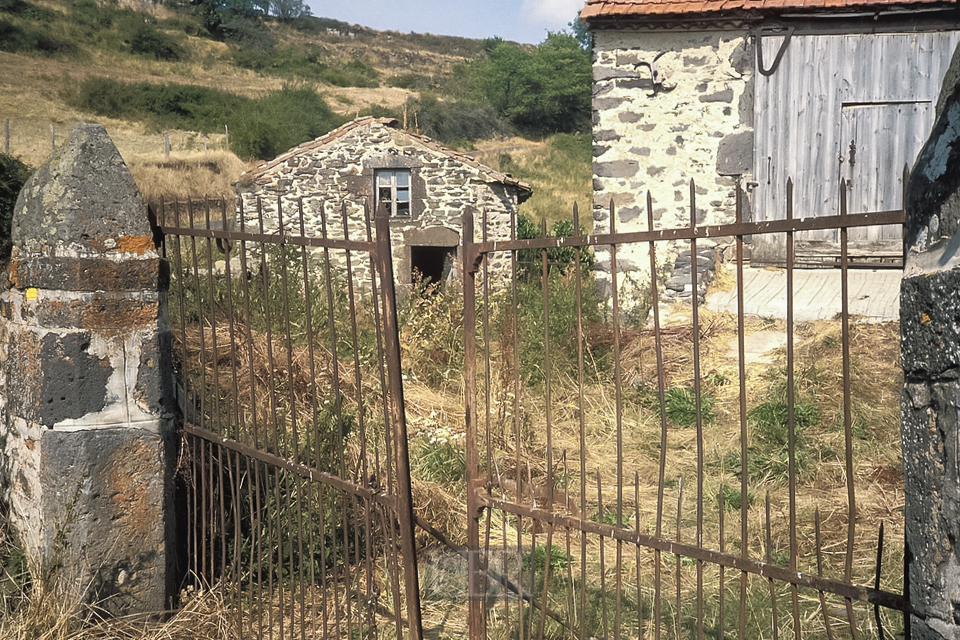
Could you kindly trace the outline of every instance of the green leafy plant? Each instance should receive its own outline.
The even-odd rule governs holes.
[[[423,434],[416,439],[411,462],[411,471],[416,477],[448,487],[455,487],[462,486],[466,477],[466,470],[465,449],[455,436],[441,426],[432,432]]]
[[[693,390],[685,387],[672,387],[665,392],[665,398],[666,415],[671,422],[678,426],[691,426],[697,423],[697,400]],[[713,408],[716,398],[701,389],[699,406],[701,422],[706,423],[712,423],[716,418],[716,413]]]

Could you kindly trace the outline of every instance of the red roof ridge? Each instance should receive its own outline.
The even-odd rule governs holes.
[[[659,15],[687,15],[717,13],[733,10],[770,10],[777,9],[812,10],[858,8],[864,9],[895,6],[908,8],[912,6],[927,6],[932,4],[949,5],[956,5],[959,0],[830,0],[826,2],[814,0],[620,0],[587,0],[580,14],[581,19],[585,20],[620,17]]]

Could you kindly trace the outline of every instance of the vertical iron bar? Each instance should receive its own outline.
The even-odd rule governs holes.
[[[658,538],[662,535],[667,438],[667,428],[665,398],[665,385],[663,363],[663,350],[659,310],[659,298],[656,256],[656,243],[651,240],[649,244],[650,273],[651,281],[650,286],[654,324],[654,334],[657,371],[658,398],[660,422],[660,448],[658,464],[658,487],[655,531]],[[659,549],[654,549],[654,640],[661,640],[661,590],[662,554]],[[648,189],[646,200],[648,230],[654,230],[652,195]]]
[[[738,372],[739,390],[739,405],[740,481],[740,556],[745,561],[748,556],[748,512],[749,502],[748,497],[747,416],[745,338],[745,312],[744,289],[744,238],[739,234],[736,238],[737,283]],[[741,571],[740,580],[739,614],[738,623],[738,640],[744,640],[746,619],[746,594],[748,575],[746,571]],[[743,193],[739,181],[736,190],[736,220],[738,224],[743,222]]]
[[[796,507],[797,473],[796,462],[795,389],[794,312],[794,231],[787,231],[786,238],[787,313],[786,323],[787,339],[786,349],[787,365],[787,403],[788,477],[789,489],[788,504],[790,559],[791,572],[797,573],[798,548],[796,531],[797,527]],[[791,597],[794,633],[795,640],[800,640],[801,636],[798,591],[795,584],[791,584]],[[786,216],[791,222],[794,218],[793,199],[793,179],[788,178],[786,186]]]
[[[680,554],[675,554],[675,593],[676,601],[675,624],[675,635],[679,637],[682,627],[681,604],[682,600],[681,587],[682,567]],[[678,495],[676,517],[676,538],[677,542],[682,542],[682,511],[683,489],[683,476],[678,476]]]
[[[703,548],[704,476],[704,454],[701,377],[700,360],[699,288],[697,246],[696,237],[690,239],[691,258],[693,346],[694,386],[697,451],[697,515],[696,544],[698,548]],[[696,598],[697,622],[697,640],[703,640],[703,560],[696,559],[696,570],[697,592]],[[694,179],[690,179],[690,228],[696,228],[696,193]]]
[[[718,638],[724,638],[724,612],[725,578],[725,566],[721,564],[719,567],[719,594],[718,633]],[[724,494],[721,486],[718,495],[719,517],[719,550],[721,554],[725,553],[724,525],[725,513]]]
[[[421,615],[411,490],[407,431],[404,404],[400,349],[391,247],[389,218],[384,210],[378,210],[376,217],[376,232],[377,237],[376,258],[381,280],[385,347],[388,365],[388,373],[396,447],[397,493],[398,518],[400,529],[400,540],[404,564],[409,640],[422,640]],[[465,212],[464,235],[472,235],[472,210]],[[468,435],[467,441],[468,452],[473,447],[473,469],[468,465],[468,474],[472,471],[476,477],[476,450]],[[470,512],[474,546],[478,544],[478,522],[472,519],[476,511]],[[472,494],[474,503],[477,499],[468,485],[468,499]],[[465,275],[465,281],[470,280],[472,285],[475,277]],[[465,300],[465,317],[470,307]],[[471,609],[480,604],[471,600]],[[476,358],[474,342],[471,357]],[[472,333],[474,325],[470,325],[467,335]],[[472,421],[468,416],[468,429]],[[475,422],[472,427],[476,436]]]
[[[823,577],[822,556],[822,544],[820,530],[820,519],[819,508],[815,508],[815,538],[817,561],[817,576]],[[821,589],[818,593],[827,636],[827,640],[833,640],[832,624],[830,618],[824,593]]]
[[[841,227],[840,232],[841,254],[841,305],[843,400],[845,452],[845,468],[847,488],[848,513],[847,542],[845,560],[844,580],[848,583],[852,582],[853,549],[855,540],[857,514],[854,481],[851,392],[849,307],[848,266],[848,234],[846,217],[848,212],[846,181],[841,178],[840,189],[840,205]],[[853,640],[857,640],[856,624],[852,601],[848,598],[846,602],[847,614]]]
[[[586,518],[586,458],[584,372],[584,339],[582,305],[582,258],[581,249],[578,245],[575,250],[575,256],[577,267],[577,276],[575,282],[576,327],[577,347],[578,394],[577,401],[579,444],[580,516]],[[580,611],[579,640],[586,640],[583,620],[586,606],[586,570],[587,536],[580,531],[580,578],[579,601]],[[574,202],[573,215],[575,232],[579,234],[580,225],[578,204]]]
[[[881,585],[881,568],[883,555],[884,531],[884,523],[882,520],[879,528],[876,558],[876,568],[874,588],[879,592]],[[880,608],[879,604],[874,604],[874,613],[878,631],[879,640],[884,640],[884,636],[880,613]]]
[[[769,565],[772,561],[772,544],[770,506],[770,495],[768,490],[765,496],[765,560]],[[774,579],[768,578],[771,601],[771,615],[773,640],[778,640],[779,636],[779,626],[777,608],[777,598]]]
[[[601,534],[599,538],[600,584],[600,589],[601,607],[603,626],[603,638],[609,638],[607,601],[606,596],[607,592],[606,588],[605,546],[605,537]],[[602,523],[605,514],[602,490],[602,478],[599,468],[596,472],[598,503],[598,517]]]
[[[491,353],[489,329],[490,320],[489,313],[490,308],[489,287],[489,275],[488,260],[484,259],[482,263],[482,311],[484,363],[484,411],[485,421],[484,428],[485,466],[486,484],[491,485],[493,464],[493,446],[491,430],[491,420],[492,404],[491,393],[493,384],[492,379]],[[484,571],[480,596],[483,602],[487,601],[487,589],[489,581],[486,577],[485,570],[487,566],[490,546],[492,512],[488,509],[486,513],[486,520],[485,533],[480,569]],[[488,238],[488,220],[487,209],[483,208],[481,219],[481,236],[484,243]],[[486,629],[487,606],[483,606],[482,611],[484,618],[482,626]]]
[[[635,545],[636,553],[636,584],[637,606],[637,620],[638,636],[639,640],[643,640],[644,636],[643,602],[642,595],[642,583],[641,566],[642,564],[641,545]],[[635,471],[634,486],[634,503],[635,531],[641,531],[640,514],[639,473]]]
[[[476,341],[476,271],[479,258],[474,247],[474,210],[469,206],[464,209],[462,217],[463,232],[464,342],[465,428],[467,495],[468,594],[469,600],[469,640],[482,640],[486,638],[485,619],[482,609],[483,605],[478,596],[481,591],[479,587],[479,521],[481,509],[477,495],[482,483],[479,468],[476,373],[477,346]]]

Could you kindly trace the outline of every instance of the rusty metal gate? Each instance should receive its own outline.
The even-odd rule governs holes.
[[[420,620],[406,435],[388,221],[378,218],[375,242],[369,215],[359,231],[348,223],[346,211],[337,227],[306,230],[303,209],[265,221],[261,210],[237,214],[222,202],[176,201],[153,206],[171,273],[169,308],[179,403],[183,412],[178,518],[183,528],[186,589],[221,588],[231,620],[225,635],[239,638],[404,637],[408,625],[411,638],[419,638]]]
[[[466,449],[472,590],[469,612],[470,638],[669,638],[887,637],[904,632],[902,486],[894,453],[884,490],[901,495],[891,499],[886,527],[863,526],[862,491],[874,491],[862,441],[900,439],[897,395],[885,399],[894,409],[882,420],[866,412],[881,399],[857,398],[857,391],[882,374],[870,360],[875,357],[898,369],[898,332],[891,325],[886,354],[873,353],[864,336],[874,329],[857,321],[849,312],[847,230],[903,222],[903,211],[849,215],[842,185],[840,215],[799,220],[792,215],[792,184],[787,184],[785,219],[758,223],[743,222],[743,196],[738,189],[734,224],[698,226],[695,184],[689,183],[689,227],[657,230],[649,194],[646,203],[647,231],[617,233],[614,205],[609,207],[610,234],[551,238],[544,223],[540,239],[486,242],[487,222],[465,222]],[[686,248],[694,266],[707,239],[723,239],[734,257],[725,271],[738,295],[735,314],[709,314],[702,308],[697,268],[692,268],[692,295],[682,322],[663,323],[660,303],[662,259]],[[840,238],[838,307],[828,326],[794,321],[795,233],[835,228]],[[744,311],[744,247],[760,234],[786,245],[784,321],[748,318]],[[745,335],[764,326],[783,335],[782,360],[758,376],[745,357]],[[725,322],[737,337],[724,357],[710,337]],[[623,277],[621,265],[648,260],[648,282]],[[512,276],[504,289],[487,266],[495,259],[510,261]],[[588,252],[605,259],[592,274],[583,265]],[[605,291],[598,304],[593,274],[600,274]],[[523,280],[539,285],[543,298],[531,297]],[[540,348],[523,333],[539,331]],[[572,229],[581,229],[576,210]]]
[[[451,426],[464,432],[466,543],[452,553],[467,586],[422,606],[414,532],[416,524],[440,546],[455,546],[412,502],[408,439],[400,351],[387,216],[352,218],[321,215],[311,230],[303,210],[234,211],[221,202],[172,202],[153,206],[171,270],[169,305],[180,404],[184,419],[180,474],[187,584],[191,590],[224,587],[233,638],[420,638],[425,628],[435,637],[506,638],[671,638],[886,637],[910,632],[905,620],[902,488],[893,448],[879,457],[867,449],[899,435],[899,419],[868,410],[897,400],[878,396],[869,379],[890,375],[898,365],[888,330],[881,354],[879,333],[849,312],[847,229],[903,223],[903,211],[848,215],[843,187],[839,216],[794,220],[787,185],[785,220],[743,222],[743,196],[738,189],[735,222],[714,227],[696,224],[695,184],[690,183],[690,226],[657,230],[652,201],[647,196],[647,231],[583,236],[575,208],[572,229],[535,238],[490,242],[483,212],[463,211],[463,323],[436,329],[462,332],[464,424]],[[819,326],[794,318],[795,233],[835,228],[841,238],[836,317]],[[723,239],[731,255],[724,270],[738,302],[735,314],[714,313],[701,307],[698,269],[693,268],[690,303],[669,321],[662,317],[662,263],[684,249],[698,266],[707,240]],[[746,247],[759,234],[786,246],[784,320],[752,318],[744,311]],[[780,332],[783,346],[776,361],[759,366],[747,358],[747,336],[757,331]],[[430,568],[430,554],[420,553],[420,569]]]

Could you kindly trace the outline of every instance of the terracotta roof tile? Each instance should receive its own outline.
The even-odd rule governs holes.
[[[397,127],[398,121],[392,118],[375,118],[370,115],[351,121],[328,133],[311,141],[305,142],[285,152],[269,162],[263,162],[246,174],[247,179],[256,180],[273,168],[285,162],[291,158],[324,146],[360,127],[375,123],[390,127]],[[402,133],[416,140],[422,145],[435,152],[450,157],[479,171],[493,181],[512,186],[529,194],[533,193],[530,185],[486,166],[467,155],[456,152],[442,145],[429,137],[408,132]]]
[[[848,8],[854,7],[861,8],[880,7],[894,5],[902,7],[921,6],[933,4],[956,5],[958,0],[704,0],[700,2],[693,2],[689,0],[587,0],[581,14],[581,19],[588,20],[596,18],[653,15],[686,15],[721,12],[740,9],[755,10],[788,9]]]

